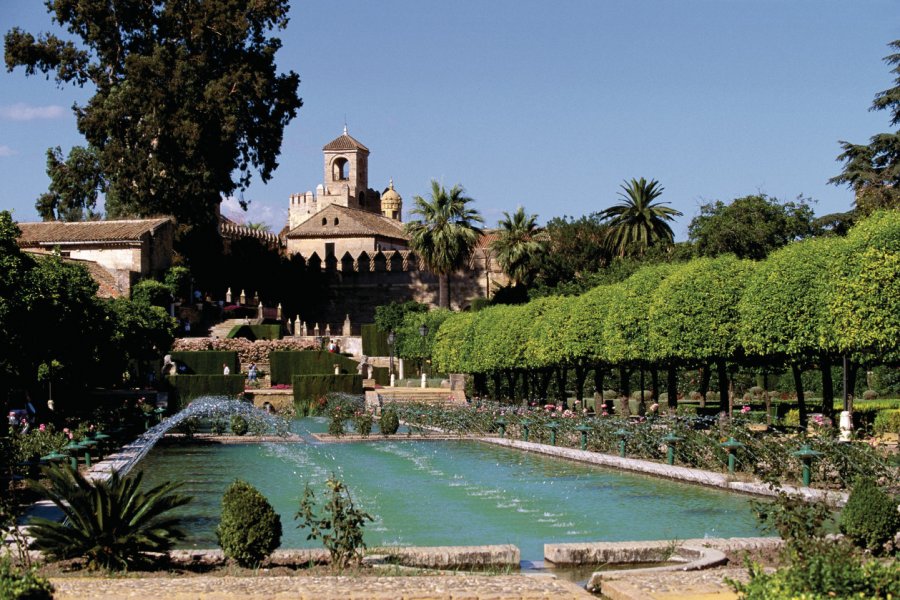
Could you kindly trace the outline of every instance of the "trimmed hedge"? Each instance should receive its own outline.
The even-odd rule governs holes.
[[[280,324],[262,324],[260,325],[237,325],[230,330],[226,337],[229,338],[244,338],[253,341],[260,339],[271,340],[282,339],[282,330]]]
[[[170,401],[170,409],[174,400],[176,406],[182,408],[195,398],[207,395],[220,395],[234,397],[244,391],[245,378],[242,374],[222,375],[185,375],[181,374],[167,378],[172,387],[173,397]]]
[[[292,383],[292,377],[296,375],[303,375],[334,374],[334,364],[340,364],[341,374],[357,374],[358,362],[340,354],[323,351],[273,351],[269,355],[271,381],[273,385]]]
[[[223,375],[223,363],[228,365],[233,375],[239,373],[238,353],[234,351],[219,351],[207,350],[205,351],[179,351],[171,353],[172,358],[179,366],[183,365],[188,369],[184,372],[179,371],[179,375]]]
[[[364,324],[361,326],[362,346],[362,351],[365,356],[377,356],[381,357],[390,355],[390,348],[387,341],[388,333],[382,331],[374,324]]]
[[[294,400],[296,406],[306,406],[330,392],[342,392],[356,394],[363,394],[362,377],[357,375],[312,374],[314,375],[294,375],[292,379]]]

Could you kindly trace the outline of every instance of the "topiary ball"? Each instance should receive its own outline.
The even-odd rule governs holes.
[[[850,493],[848,500],[841,514],[839,523],[840,529],[854,544],[875,554],[881,553],[886,542],[891,541],[900,529],[900,512],[898,512],[898,501],[884,491],[870,478],[862,478],[856,482]]]
[[[216,530],[217,540],[226,557],[234,559],[241,567],[256,567],[272,553],[281,544],[282,526],[280,518],[266,498],[253,486],[241,480],[235,480],[223,495],[221,520]]]

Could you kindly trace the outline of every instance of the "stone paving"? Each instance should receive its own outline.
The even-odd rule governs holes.
[[[600,592],[611,600],[737,600],[738,596],[725,582],[726,577],[742,581],[747,581],[747,568],[724,568],[702,571],[635,574],[620,573],[602,582]]]
[[[362,577],[307,577],[303,576],[217,577],[206,576],[171,578],[128,578],[110,579],[75,577],[52,578],[56,600],[99,600],[132,599],[153,597],[170,600],[267,600],[271,599],[314,600],[492,600],[511,599],[516,600],[583,599],[593,597],[575,584],[544,575],[455,575],[447,576],[389,577],[382,576]]]

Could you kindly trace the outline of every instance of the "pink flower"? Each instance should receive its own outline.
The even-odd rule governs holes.
[[[751,411],[751,407],[748,405],[746,405],[742,407],[741,412],[745,414],[750,412]]]
[[[609,413],[608,412],[604,410],[602,413],[602,416],[608,416]]]
[[[63,428],[63,433],[69,433],[70,430],[67,428]]]
[[[42,432],[46,430],[46,428],[45,424],[40,424],[39,427],[39,431],[43,431]]]

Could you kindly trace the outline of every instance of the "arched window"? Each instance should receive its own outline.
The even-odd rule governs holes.
[[[326,226],[327,224],[327,219],[328,218],[324,217],[322,219],[322,226]]]
[[[349,180],[349,172],[350,166],[348,160],[343,157],[338,157],[333,163],[333,179],[337,181],[342,180]]]
[[[334,220],[334,226],[338,226],[339,224],[339,218],[335,217]]]

